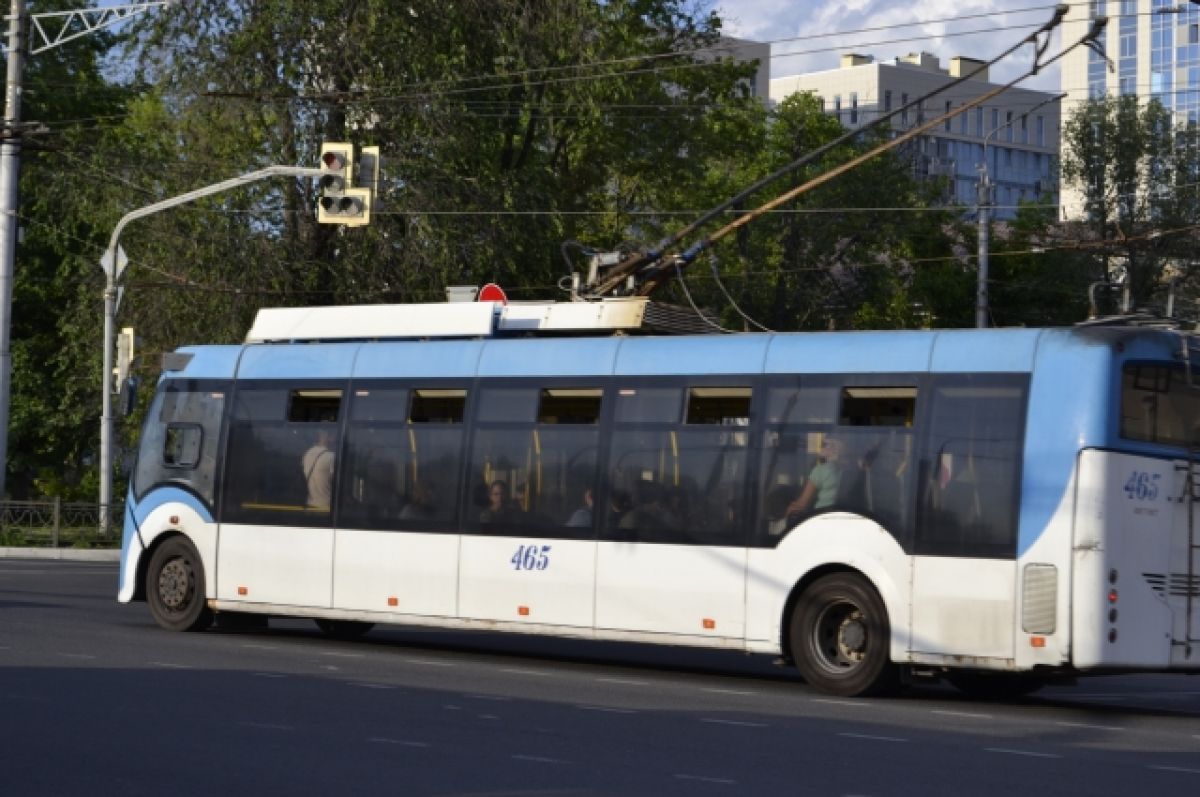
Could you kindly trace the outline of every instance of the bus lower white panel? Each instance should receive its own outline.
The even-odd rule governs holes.
[[[349,530],[337,530],[334,558],[333,604],[335,608],[423,615],[455,616],[457,608],[457,583],[459,540],[458,535]]]
[[[598,629],[615,629],[738,638],[744,638],[746,550],[739,548],[708,547],[616,542],[600,542],[598,546],[596,580],[596,625]]]
[[[594,601],[595,541],[501,537],[463,536],[460,557],[459,615],[464,618],[590,627],[593,621]]]
[[[330,607],[331,601],[333,531],[328,529],[222,524],[219,534],[217,580],[217,598],[258,603],[286,604],[295,606]]]
[[[914,557],[913,584],[912,651],[916,654],[933,654],[1009,660],[1014,658],[1015,563],[1011,561],[938,557]]]
[[[1186,533],[1188,501],[1182,499],[1182,474],[1172,461],[1090,450],[1080,456],[1074,548],[1072,663],[1080,669],[1113,667],[1166,668],[1171,661],[1173,632],[1181,640],[1187,596],[1171,589],[1172,578],[1186,570]]]

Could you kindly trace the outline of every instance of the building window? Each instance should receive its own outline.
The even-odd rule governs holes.
[[[975,109],[975,136],[979,137],[983,137],[984,133],[983,127],[984,113],[984,109],[981,107]]]
[[[884,111],[889,113],[892,109],[892,90],[885,90],[884,95]]]
[[[850,104],[849,121],[851,125],[856,125],[858,122],[858,96],[857,92],[851,92],[849,96]]]
[[[834,114],[838,121],[841,122],[841,95],[834,95]]]
[[[951,101],[947,100],[944,105],[944,114],[946,117],[944,123],[944,131],[951,132],[951,118],[949,115],[952,109],[952,105]]]
[[[1006,131],[1005,136],[1005,140],[1009,142],[1013,142],[1013,129],[1012,125],[1013,119],[1013,115],[1012,111],[1006,112],[1005,127]]]
[[[902,124],[907,125],[909,121],[909,111],[908,107],[909,101],[909,95],[906,93],[902,93],[901,98],[902,109],[901,116],[901,120]]]

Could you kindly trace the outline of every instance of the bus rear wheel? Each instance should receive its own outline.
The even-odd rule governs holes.
[[[790,645],[793,658],[803,678],[813,687],[829,694],[848,696],[886,693],[895,689],[899,682],[898,668],[890,661],[890,626],[883,602],[875,590],[860,577],[849,573],[836,573],[819,578],[801,595],[792,615],[790,629]]]
[[[364,635],[374,627],[374,623],[358,621],[321,619],[316,619],[315,623],[322,632],[331,637],[339,639],[355,639]]]
[[[197,631],[208,627],[212,621],[212,612],[207,608],[203,567],[198,553],[190,541],[181,536],[169,539],[157,548],[151,558],[147,573],[147,600],[152,616],[161,627],[174,631]]]

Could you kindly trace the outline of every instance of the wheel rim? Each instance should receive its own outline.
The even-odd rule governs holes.
[[[870,639],[865,616],[857,605],[845,600],[831,603],[823,608],[813,625],[810,646],[814,654],[813,659],[824,671],[835,675],[844,675],[855,671],[864,662]]]
[[[159,574],[158,581],[158,596],[164,608],[171,613],[182,613],[188,608],[194,594],[194,576],[189,562],[182,558],[174,558],[165,563]]]

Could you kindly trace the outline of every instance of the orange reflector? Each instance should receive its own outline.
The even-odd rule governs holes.
[[[239,586],[237,589],[237,594],[241,596],[248,595],[248,588],[244,586]]]
[[[1108,595],[1108,602],[1115,604],[1118,600],[1118,593],[1116,589],[1111,589]]]
[[[179,516],[173,515],[169,517],[169,522],[173,525],[178,524],[179,522]]]
[[[398,606],[398,598],[394,596],[387,597],[387,605],[393,607]]]
[[[702,621],[703,628],[708,629],[715,629],[715,621],[710,618],[704,618]]]
[[[1046,644],[1046,640],[1044,636],[1030,636],[1030,643],[1031,647],[1036,648],[1044,648]]]
[[[525,606],[518,606],[518,614],[521,616],[528,616],[530,613],[529,607]]]

